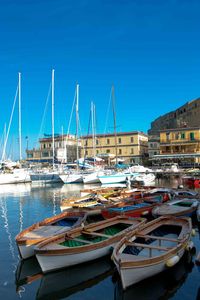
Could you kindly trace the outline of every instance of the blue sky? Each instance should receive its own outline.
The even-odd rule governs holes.
[[[75,1],[67,0],[0,0],[0,99],[1,107],[0,130],[3,136],[4,124],[8,125],[18,80],[18,72],[22,73],[22,136],[23,148],[27,147],[25,137],[29,137],[29,148],[35,146],[38,138],[51,78],[51,70],[55,68],[55,132],[60,133],[62,126],[67,131],[74,95],[76,82],[80,84],[80,105],[79,109],[81,126],[81,134],[87,134],[91,100],[96,104],[97,133],[104,133],[106,123],[106,115],[108,115],[107,132],[113,132],[113,122],[112,111],[108,111],[111,87],[114,83],[115,92],[117,131],[124,131],[137,130],[147,132],[152,121],[159,116],[182,105],[188,101],[199,97],[200,79],[199,71],[200,67],[200,1],[172,0],[165,1],[159,0],[79,0]],[[8,150],[17,153],[18,119],[18,112],[16,107],[10,132]],[[51,133],[51,105],[50,98],[41,133]],[[75,133],[75,119],[73,118],[71,129],[71,133]]]

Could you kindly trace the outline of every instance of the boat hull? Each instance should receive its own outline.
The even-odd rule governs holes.
[[[127,175],[120,175],[116,174],[118,175],[99,176],[99,181],[100,179],[101,184],[105,184],[120,183],[126,182],[127,178]]]
[[[157,274],[162,272],[168,269],[169,268],[165,265],[167,260],[164,261],[162,260],[157,263],[150,265],[143,266],[131,268],[121,268],[119,271],[121,279],[123,289],[125,290],[126,289],[130,286],[136,283],[146,279]],[[181,259],[184,253],[184,249],[181,249],[177,255],[178,255],[179,259]],[[171,259],[173,257],[172,255]],[[170,259],[170,258],[171,257],[167,258]]]
[[[31,174],[30,177],[32,183],[55,183],[62,182],[58,174]]]
[[[65,175],[60,175],[60,179],[66,184],[73,183],[83,183],[83,179],[82,175],[78,174],[63,174]]]
[[[85,262],[88,262],[99,258],[110,254],[115,244],[113,244],[105,247],[96,249],[92,251],[85,252],[73,254],[69,254],[65,255],[66,254],[46,256],[40,254],[36,254],[36,257],[39,263],[41,268],[44,273],[51,271],[60,269],[65,267],[69,267],[74,265],[81,264]]]

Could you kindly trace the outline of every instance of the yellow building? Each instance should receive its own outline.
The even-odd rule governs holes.
[[[200,127],[186,127],[184,128],[169,129],[161,130],[160,133],[160,157],[171,158],[176,158],[180,160],[188,159],[186,160],[191,161],[192,161],[196,163],[200,163]]]
[[[148,138],[146,134],[142,132],[136,131],[132,131],[130,132],[121,132],[116,134],[112,133],[113,134],[97,134],[94,138],[92,135],[86,136],[81,136],[82,142],[82,156],[91,157],[95,156],[106,157],[106,156],[111,158],[111,161],[116,158],[123,161],[127,163],[141,163],[143,159],[147,156],[148,150]]]

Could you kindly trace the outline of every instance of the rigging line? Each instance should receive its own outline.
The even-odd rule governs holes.
[[[4,131],[1,137],[0,143],[0,147],[2,153],[3,151],[3,145],[5,140],[6,130],[6,123],[4,126]]]
[[[75,91],[74,99],[71,112],[70,117],[68,128],[67,133],[67,137],[68,137],[71,124],[73,113],[75,105],[76,99],[76,88]]]
[[[1,161],[3,161],[5,158],[5,154],[8,138],[9,134],[12,121],[14,110],[16,102],[19,89],[19,85],[17,85],[17,87],[16,91],[13,105],[11,114],[8,128],[6,136],[6,138],[3,149]]]
[[[38,136],[36,141],[35,146],[36,147],[38,141],[41,135],[42,130],[44,126],[44,123],[46,115],[48,105],[51,91],[52,83],[51,81],[50,83],[48,93],[45,105],[44,112],[42,118],[42,120]]]

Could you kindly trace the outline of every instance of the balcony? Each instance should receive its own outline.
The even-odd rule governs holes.
[[[160,144],[165,145],[172,145],[172,144],[176,145],[189,144],[200,143],[200,139],[178,139],[180,140],[172,139],[170,140],[162,139],[160,140]]]

